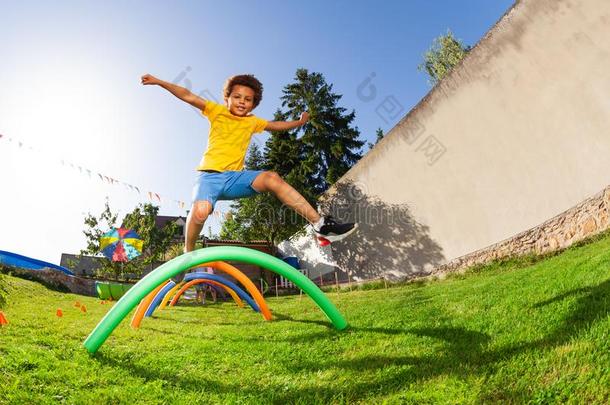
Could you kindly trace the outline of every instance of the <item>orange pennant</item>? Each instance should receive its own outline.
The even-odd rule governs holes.
[[[56,312],[56,316],[58,317],[62,317],[63,316],[63,312],[59,307]]]
[[[4,313],[0,311],[0,325],[8,325],[9,323],[4,314]]]

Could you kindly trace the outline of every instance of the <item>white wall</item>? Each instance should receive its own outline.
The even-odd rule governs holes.
[[[365,277],[384,275],[399,277],[428,272],[440,264],[495,243],[539,224],[602,190],[610,180],[610,0],[521,0],[509,11],[451,74],[436,87],[370,152],[341,179],[325,198],[335,216],[360,222],[360,232],[348,241],[332,244],[333,257],[344,272]]]

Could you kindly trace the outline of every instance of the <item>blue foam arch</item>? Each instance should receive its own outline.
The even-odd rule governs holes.
[[[261,312],[259,307],[249,294],[248,294],[242,289],[234,283],[221,276],[213,274],[205,273],[189,273],[185,275],[184,280],[186,282],[198,279],[204,279],[216,281],[227,286],[235,291],[239,297],[247,302],[255,312]]]
[[[155,296],[153,300],[149,306],[145,314],[145,317],[149,317],[152,316],[153,312],[154,312],[158,305],[160,305],[163,298],[176,284],[173,280],[170,280]]]

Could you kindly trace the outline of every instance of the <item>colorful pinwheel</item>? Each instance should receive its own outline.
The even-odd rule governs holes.
[[[119,228],[117,229],[113,228],[101,237],[100,248],[105,256],[115,262],[126,262],[140,255],[143,247],[143,242],[137,233],[129,229]]]

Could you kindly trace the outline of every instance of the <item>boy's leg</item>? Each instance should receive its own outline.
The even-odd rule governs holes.
[[[207,218],[213,210],[212,204],[206,200],[194,201],[188,216],[185,235],[185,244],[184,251],[185,253],[193,251],[195,248],[195,244]]]
[[[322,218],[317,212],[302,195],[276,173],[271,171],[266,171],[259,174],[251,184],[252,188],[258,192],[267,191],[274,193],[281,202],[290,207],[310,222],[313,226],[319,240],[320,244],[325,245],[329,243],[343,239],[357,229],[357,224],[353,223],[348,223],[342,224],[335,222],[333,218],[329,216]]]
[[[252,183],[252,187],[259,192],[268,191],[274,193],[281,202],[290,207],[312,224],[316,224],[321,218],[318,213],[301,194],[285,181],[275,172],[267,171],[257,176]]]

